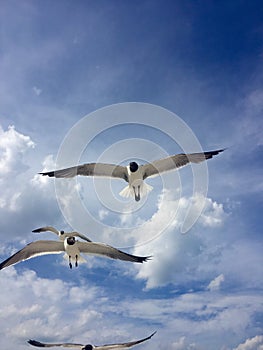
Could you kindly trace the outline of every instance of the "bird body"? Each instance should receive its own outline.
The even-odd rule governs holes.
[[[177,169],[184,166],[189,163],[199,163],[208,159],[224,151],[224,148],[219,150],[211,151],[201,153],[179,154],[164,158],[145,165],[139,165],[135,162],[131,162],[128,167],[113,164],[95,163],[88,163],[81,165],[74,166],[69,168],[38,173],[45,176],[60,178],[71,178],[78,175],[89,176],[101,176],[115,178],[119,178],[125,180],[129,185],[123,189],[120,193],[121,196],[128,197],[133,196],[137,202],[150,191],[152,190],[152,187],[146,184],[144,180],[149,177],[160,175],[161,173]]]
[[[133,169],[131,165],[132,164],[131,162],[129,166],[127,166],[127,170],[128,178],[129,185],[124,188],[120,193],[120,195],[127,198],[132,197],[134,197],[136,201],[139,201],[141,197],[142,197],[149,193],[153,188],[149,185],[143,181],[143,170],[142,166],[138,166],[137,163],[134,162],[132,163],[137,165],[136,170],[132,171],[131,169]]]
[[[80,259],[80,250],[78,244],[78,243],[75,239],[75,237],[69,237],[64,240],[64,249],[69,259],[69,265],[71,269],[72,267],[71,259],[74,258],[75,260],[75,264],[76,268],[78,266],[78,262]]]

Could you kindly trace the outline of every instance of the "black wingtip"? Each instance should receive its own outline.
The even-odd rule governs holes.
[[[142,257],[140,262],[142,262],[140,263],[146,262],[153,259],[151,258],[154,256],[145,256],[147,257]]]
[[[226,148],[224,148],[216,151],[217,153],[215,154],[218,154],[226,150]]]
[[[40,175],[45,176],[54,177],[55,173],[54,171],[49,171],[51,172],[43,172],[37,173]]]
[[[216,155],[224,151],[226,149],[220,149],[218,150],[207,152],[204,153],[211,153],[212,155]]]
[[[33,233],[37,233],[41,232],[40,229],[36,229],[32,230]]]
[[[45,347],[45,345],[44,344],[39,342],[35,340],[29,339],[31,340],[26,341],[31,345],[39,347]]]
[[[12,254],[12,256],[3,261],[0,265],[0,270],[1,270],[9,266],[9,265],[6,264],[11,260],[11,259],[13,256]]]
[[[219,149],[219,150],[204,152],[205,158],[208,159],[212,158],[213,156],[217,155],[225,150],[226,149]]]
[[[158,331],[154,331],[149,337],[149,339],[153,337],[157,332]]]

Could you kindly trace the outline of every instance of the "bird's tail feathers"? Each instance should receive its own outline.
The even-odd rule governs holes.
[[[141,197],[148,195],[148,193],[152,191],[153,189],[153,187],[144,182],[141,189]]]
[[[135,197],[134,196],[134,194],[132,189],[129,185],[125,187],[119,194],[121,196],[125,198]]]
[[[128,184],[119,194],[119,195],[125,198],[134,198],[134,193],[133,188],[129,185]],[[140,197],[144,197],[145,196],[150,192],[152,191],[153,187],[144,182],[143,182],[140,189]]]

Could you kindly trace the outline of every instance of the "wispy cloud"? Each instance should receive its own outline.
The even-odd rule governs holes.
[[[224,282],[225,278],[223,274],[221,274],[218,276],[210,282],[207,288],[211,291],[218,290],[223,282]]]

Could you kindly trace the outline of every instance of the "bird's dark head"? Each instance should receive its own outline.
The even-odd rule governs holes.
[[[95,348],[90,344],[86,344],[88,345],[84,345],[86,346],[81,349],[83,350],[92,350]]]
[[[139,166],[138,165],[136,162],[130,162],[129,165],[131,173],[132,172],[136,172],[137,171]]]
[[[63,231],[60,231],[60,234],[63,235],[65,234],[65,231],[61,230]]]
[[[76,237],[68,237],[67,240],[67,244],[70,245],[74,245],[76,241],[75,238]]]

